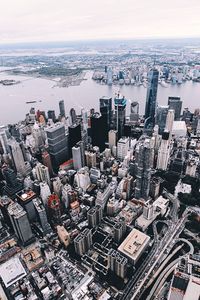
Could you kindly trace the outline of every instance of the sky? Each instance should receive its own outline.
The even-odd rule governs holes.
[[[157,38],[196,37],[200,37],[200,0],[99,0],[4,0],[0,0],[0,44],[8,43],[29,42],[63,41],[103,39],[123,39],[146,38]]]

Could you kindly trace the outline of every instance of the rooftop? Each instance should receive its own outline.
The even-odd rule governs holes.
[[[134,260],[136,260],[140,255],[141,254],[148,243],[150,239],[151,238],[147,235],[136,229],[133,229],[131,232],[118,248],[118,250],[127,256]]]
[[[26,272],[19,258],[15,257],[0,265],[0,271],[1,277],[6,287],[6,288],[13,284],[20,279],[26,276]]]

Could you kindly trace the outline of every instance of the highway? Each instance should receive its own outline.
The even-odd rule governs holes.
[[[131,292],[131,298],[129,294],[129,296],[127,299],[135,300],[133,299],[139,299],[140,295],[143,293],[146,288],[146,284],[151,274],[154,270],[161,259],[164,254],[165,250],[167,252],[168,248],[174,240],[176,240],[184,228],[183,224],[185,223],[186,219],[186,217],[179,220],[173,225],[171,225],[169,230],[165,237],[162,239],[157,249],[156,254],[151,263],[151,265],[141,278],[142,280],[135,285]]]
[[[189,213],[197,211],[196,207],[190,207],[186,208],[182,215],[180,219],[178,218],[179,200],[172,195],[173,194],[165,193],[172,203],[172,207],[170,213],[172,219],[163,222],[168,225],[168,230],[165,236],[161,240],[157,232],[156,225],[159,221],[155,221],[153,224],[154,244],[147,258],[140,268],[136,272],[135,274],[126,287],[122,295],[121,300],[133,300],[140,299],[140,297],[146,289],[148,281],[149,281],[152,275],[156,272],[160,265],[165,259],[169,254],[170,251],[176,242],[179,236],[184,229],[187,218]]]

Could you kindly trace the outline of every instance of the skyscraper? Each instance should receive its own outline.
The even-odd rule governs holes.
[[[72,146],[72,154],[74,169],[77,170],[78,170],[84,166],[84,151],[83,142],[82,141],[78,142],[73,148]]]
[[[64,163],[68,158],[68,147],[67,138],[65,133],[65,129],[64,125],[60,123],[56,123],[56,124],[46,128],[47,137],[48,141],[49,151],[51,158],[53,168],[55,172],[58,170],[60,164]]]
[[[92,244],[92,231],[87,228],[85,228],[83,232],[82,232],[74,239],[74,243],[75,251],[79,256],[81,256],[87,252],[91,246]]]
[[[130,117],[130,121],[133,122],[137,122],[139,118],[139,103],[135,101],[131,103],[131,107],[130,110],[131,108]]]
[[[6,131],[7,131],[7,127],[2,125],[1,127],[0,125],[0,142],[3,149],[4,154],[5,153],[8,153],[9,150],[8,145],[8,141]]]
[[[22,190],[23,186],[23,184],[18,180],[14,171],[15,170],[10,169],[10,168],[6,166],[2,168],[2,173],[6,181],[5,192],[9,197],[14,198],[15,198],[15,194],[21,190]]]
[[[54,110],[50,110],[47,112],[48,118],[49,119],[51,119],[55,124],[56,119],[55,112]]]
[[[151,173],[152,166],[153,164],[154,152],[154,148],[153,148],[151,143],[151,139],[144,136],[142,137],[141,137],[136,146],[135,155],[136,175],[136,180],[135,197],[138,199],[142,198],[146,200],[148,199],[150,187]]]
[[[33,170],[32,171],[35,178],[36,179],[41,182],[46,182],[50,187],[50,177],[48,167],[47,167],[40,163],[37,163],[37,164]]]
[[[181,102],[180,97],[168,97],[168,101],[169,109],[173,109],[175,111],[175,115],[174,120],[176,121],[180,120],[181,111],[182,107],[182,100]]]
[[[112,119],[112,98],[103,96],[103,97],[99,99],[100,107],[100,112],[105,121],[106,127],[107,133],[109,129],[110,131],[110,127]]]
[[[105,148],[105,143],[107,139],[108,134],[105,122],[105,120],[102,115],[98,113],[94,113],[91,117],[91,131],[92,145],[94,146],[98,146],[101,153]]]
[[[27,167],[25,163],[24,157],[22,151],[22,150],[19,143],[13,138],[9,140],[9,145],[10,151],[14,166],[15,170],[22,175],[26,175],[27,171]]]
[[[63,117],[65,117],[65,111],[64,100],[60,100],[59,103],[60,116]]]
[[[148,74],[148,84],[146,101],[145,114],[145,129],[146,129],[148,133],[152,133],[153,128],[155,124],[155,117],[156,109],[157,101],[156,103],[157,96],[158,80],[159,74],[158,70],[154,68],[155,69],[150,70]]]
[[[98,225],[100,223],[103,216],[103,211],[101,206],[99,205],[97,205],[93,207],[87,212],[88,226],[90,227],[94,227]]]
[[[121,160],[123,160],[127,154],[129,149],[129,139],[128,137],[124,137],[120,139],[117,144],[117,157]]]
[[[81,131],[81,125],[76,123],[74,123],[70,126],[69,127],[69,154],[71,158],[72,156],[72,147],[74,147],[78,142],[82,140]]]
[[[170,153],[170,146],[169,133],[168,131],[164,131],[162,135],[162,139],[160,147],[158,153],[157,165],[157,169],[166,170],[168,166],[169,159]]]
[[[173,124],[175,115],[175,111],[173,109],[169,109],[168,112],[166,122],[166,128],[165,126],[166,132],[167,130],[170,134],[172,132]]]
[[[115,109],[115,115],[116,129],[118,132],[118,138],[121,138],[124,134],[124,128],[126,112],[126,105],[127,101],[123,96],[118,93],[114,99]]]
[[[75,109],[73,108],[71,108],[70,111],[71,124],[77,123],[76,122],[77,118]]]
[[[119,252],[111,248],[108,252],[108,263],[110,270],[116,274],[118,276],[124,279],[126,275],[128,263],[128,259],[125,257]]]
[[[33,235],[29,221],[27,215],[26,211],[17,203],[15,201],[8,206],[8,213],[10,217],[11,222],[16,235],[18,238],[23,244],[24,245],[26,245],[33,242]]]
[[[155,122],[159,127],[159,133],[161,136],[164,131],[166,126],[167,115],[168,113],[168,106],[158,106],[156,110],[156,122]]]
[[[112,69],[110,66],[107,70],[107,83],[108,85],[112,85],[113,79],[112,80],[113,73]]]

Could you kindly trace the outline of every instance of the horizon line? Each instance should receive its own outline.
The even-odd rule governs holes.
[[[200,35],[198,36],[163,36],[165,37],[159,36],[154,36],[138,37],[122,38],[124,37],[112,38],[101,38],[97,39],[93,38],[81,39],[58,40],[52,40],[44,41],[40,40],[26,41],[3,42],[0,42],[0,47],[5,46],[23,45],[38,44],[42,44],[55,43],[53,44],[60,43],[74,43],[93,42],[98,42],[125,41],[135,41],[156,40],[183,40],[200,39]]]

